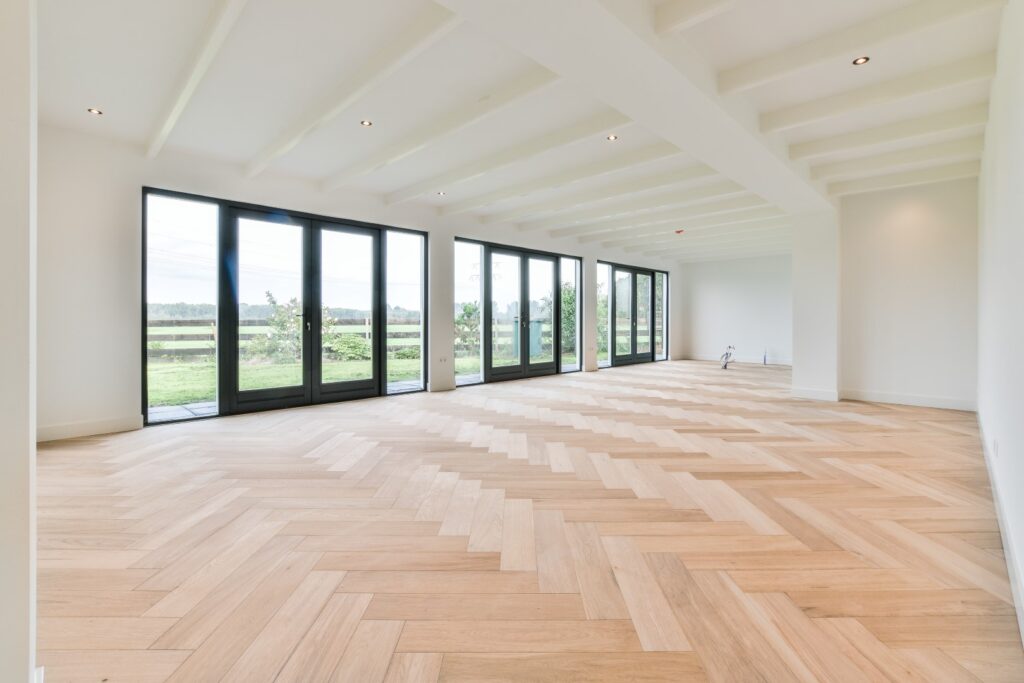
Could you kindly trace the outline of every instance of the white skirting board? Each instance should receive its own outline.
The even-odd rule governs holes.
[[[128,417],[86,421],[53,425],[37,425],[37,441],[42,442],[136,430],[143,428],[143,418],[141,414]]]
[[[791,387],[791,393],[794,397],[799,398],[821,401],[835,402],[839,400],[839,393],[834,390],[799,387]]]
[[[976,401],[974,397],[961,398],[895,393],[859,390],[855,389],[841,389],[840,394],[843,399],[882,403],[960,410],[972,412],[976,410]]]
[[[1020,634],[1024,634],[1024,588],[1024,573],[1017,559],[1018,555],[1004,521],[1007,516],[1006,511],[1002,503],[1002,497],[992,464],[993,455],[990,451],[980,419],[978,423],[983,453],[992,493],[1002,543],[1003,551],[1015,605]]]

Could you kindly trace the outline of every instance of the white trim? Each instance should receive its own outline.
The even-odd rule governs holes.
[[[45,426],[41,425],[37,427],[37,441],[41,442],[80,437],[137,430],[143,428],[143,418],[141,414],[132,416],[99,420],[85,421]]]
[[[839,399],[839,392],[835,390],[806,388],[798,387],[791,387],[791,395],[796,398],[801,398],[820,401],[837,402]]]
[[[1002,496],[1000,495],[993,465],[993,458],[988,447],[981,418],[977,419],[984,460],[988,475],[1002,543],[1004,558],[1007,566],[1008,576],[1014,601],[1019,629],[1019,634],[1024,634],[1024,571],[1017,560],[1018,555],[1015,550],[1012,543],[1012,536],[1004,525],[1004,520],[1008,515],[1002,503]]]
[[[731,362],[758,365],[764,365],[762,356],[753,357],[741,356],[735,356]],[[791,366],[792,362],[791,358],[787,357],[780,358],[769,354],[768,358],[771,362],[767,366]],[[712,361],[721,362],[720,356],[716,356],[696,354],[691,354],[685,360],[708,361]]]
[[[44,667],[40,666],[35,668],[34,683],[44,683]]]
[[[976,400],[973,396],[969,398],[920,395],[859,390],[855,389],[842,389],[840,393],[843,399],[873,402],[957,410],[976,411]]]

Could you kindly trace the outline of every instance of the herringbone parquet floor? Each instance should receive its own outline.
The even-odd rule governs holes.
[[[786,370],[740,365],[724,373],[711,363],[676,362],[205,421],[46,445],[39,454],[39,650],[49,681],[360,681],[791,681],[1021,681],[1024,663],[990,492],[972,413],[854,403],[817,403],[789,399]]]

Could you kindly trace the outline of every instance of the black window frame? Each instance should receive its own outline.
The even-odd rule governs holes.
[[[609,266],[609,301],[608,308],[609,314],[608,365],[602,367],[615,367],[668,360],[670,316],[669,311],[669,272],[661,269],[636,266],[598,259],[597,266]],[[615,270],[631,272],[631,303],[632,319],[635,323],[637,316],[636,274],[650,275],[651,281],[650,322],[651,328],[650,333],[651,341],[649,354],[651,358],[636,358],[640,355],[636,350],[637,343],[635,330],[633,334],[633,353],[631,358],[616,362],[615,345],[616,336],[615,313]],[[663,332],[664,358],[658,358],[655,345],[656,279],[657,274],[663,275],[664,279],[663,303],[665,315]]]

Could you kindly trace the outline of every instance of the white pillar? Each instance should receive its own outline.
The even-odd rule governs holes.
[[[27,683],[35,677],[35,414],[36,341],[35,337],[36,221],[36,87],[35,0],[5,0],[0,3],[0,87],[6,98],[0,113],[0,214],[4,244],[0,252],[0,318],[4,329],[0,337],[0,673],[4,681]]]
[[[446,231],[430,231],[428,242],[428,391],[450,391],[455,388],[454,351],[454,236]]]
[[[583,323],[582,336],[583,342],[582,367],[584,371],[598,371],[597,356],[597,263],[595,257],[584,257],[582,265]]]
[[[684,264],[680,264],[670,269],[669,274],[668,300],[669,312],[669,360],[682,360],[688,358],[688,330],[690,317],[687,294],[685,287]]]
[[[795,216],[793,226],[792,280],[793,302],[793,345],[792,394],[797,397],[833,401],[838,400],[839,301],[840,274],[838,217],[835,211],[829,211]]]

